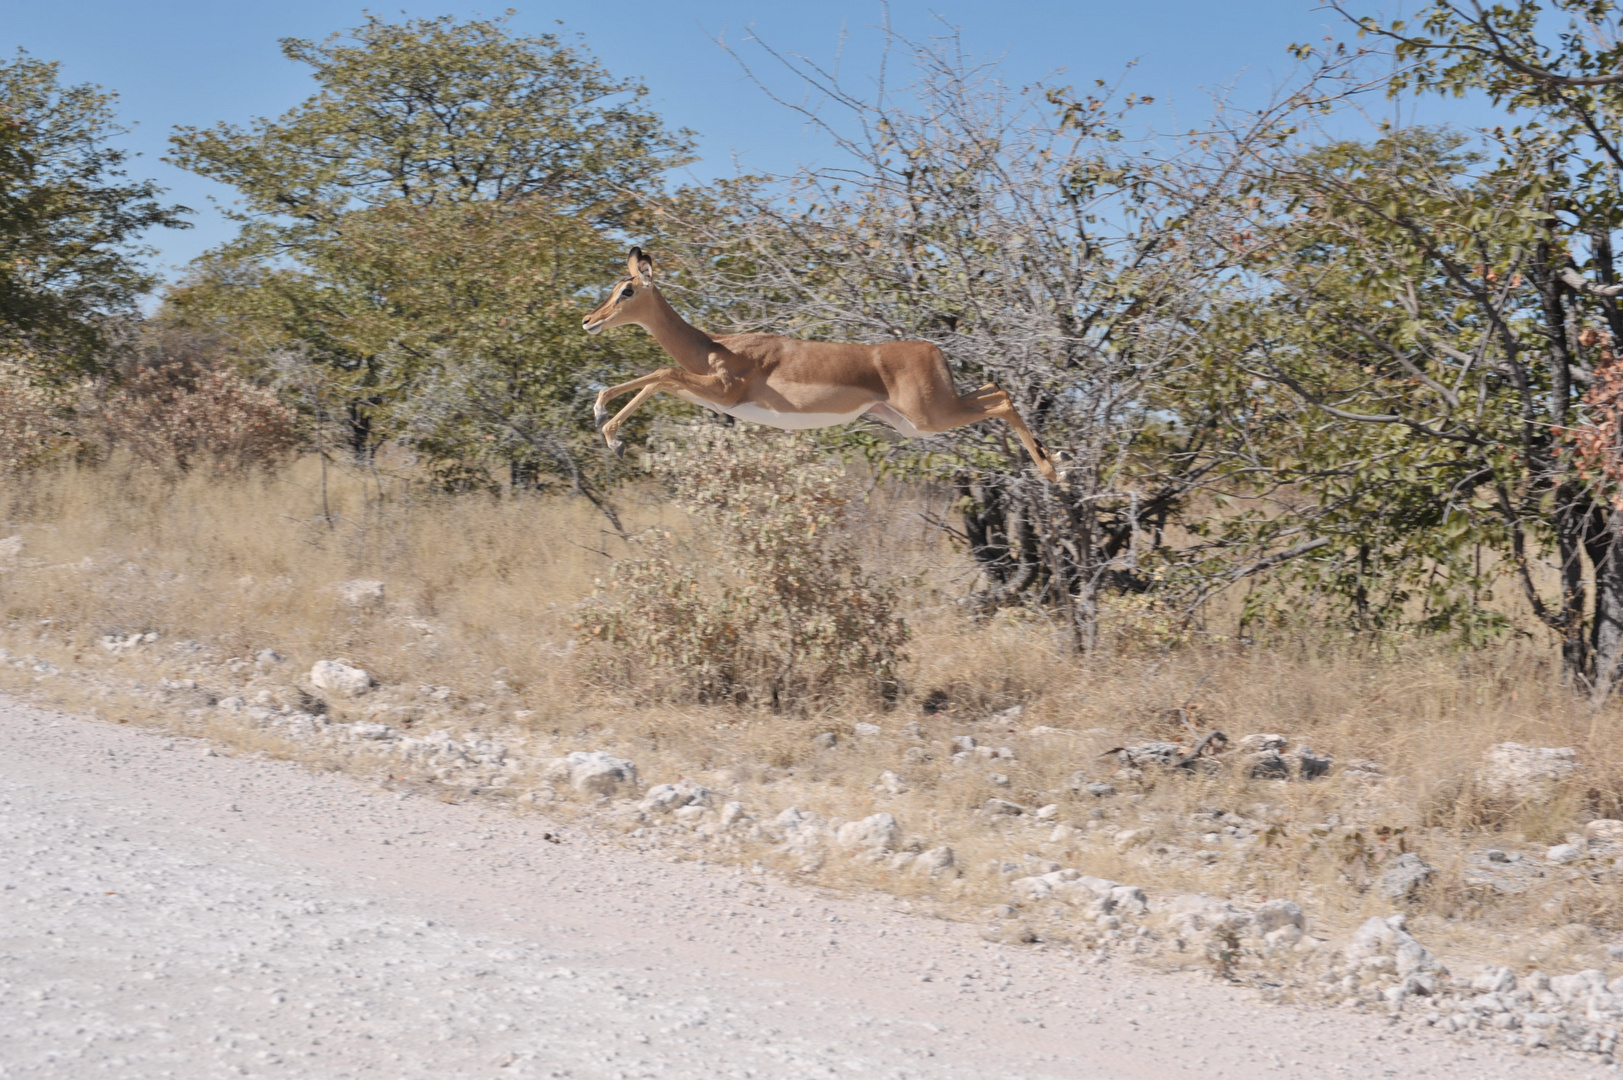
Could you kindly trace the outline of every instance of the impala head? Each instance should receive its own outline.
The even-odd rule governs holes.
[[[633,247],[629,253],[626,276],[614,285],[607,300],[583,318],[583,329],[590,334],[595,334],[605,329],[628,323],[641,323],[654,294],[653,263],[638,247]]]

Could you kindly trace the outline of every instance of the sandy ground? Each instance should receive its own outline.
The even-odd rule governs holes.
[[[1172,1077],[1616,1077],[1616,1071],[1551,1055],[1525,1057],[1482,1040],[1460,1041],[1389,1018],[1262,1005],[1248,992],[1192,975],[1157,975],[1042,948],[983,943],[972,928],[907,914],[893,897],[844,898],[728,868],[675,862],[619,849],[540,816],[392,792],[288,763],[216,755],[203,744],[155,732],[46,713],[0,699],[0,1077],[736,1077],[1149,1078]]]

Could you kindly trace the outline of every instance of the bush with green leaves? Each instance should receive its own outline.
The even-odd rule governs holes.
[[[584,603],[578,628],[600,676],[653,694],[687,700],[760,704],[781,711],[853,693],[889,697],[908,632],[894,587],[865,569],[850,530],[857,493],[856,481],[809,438],[710,424],[668,429],[654,440],[650,465],[693,524],[691,537],[660,527],[636,538],[642,554],[616,563],[609,581]]]

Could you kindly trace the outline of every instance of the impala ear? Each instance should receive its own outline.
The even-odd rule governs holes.
[[[638,247],[633,247],[628,258],[628,273],[644,287],[652,286],[654,269],[651,259]]]

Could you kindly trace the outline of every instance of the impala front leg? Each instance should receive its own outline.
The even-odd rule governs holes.
[[[627,416],[637,408],[649,397],[658,392],[661,384],[653,383],[643,387],[632,400],[611,419],[604,421],[599,418],[598,425],[609,448],[618,456],[624,456],[624,442],[618,438],[617,432]]]
[[[627,417],[649,397],[660,391],[672,393],[684,392],[726,408],[734,404],[742,397],[743,385],[740,379],[724,376],[699,376],[682,369],[666,368],[616,387],[608,388],[599,394],[594,411],[597,422],[608,446],[618,455],[623,454],[624,445],[616,433]],[[607,415],[606,402],[634,388],[639,391],[636,397],[610,419],[604,420]]]
[[[598,394],[594,404],[594,425],[601,430],[607,422],[611,414],[607,408],[607,403],[617,397],[633,390],[638,390],[655,383],[665,376],[667,369],[661,369],[650,374],[613,387],[604,389]]]

